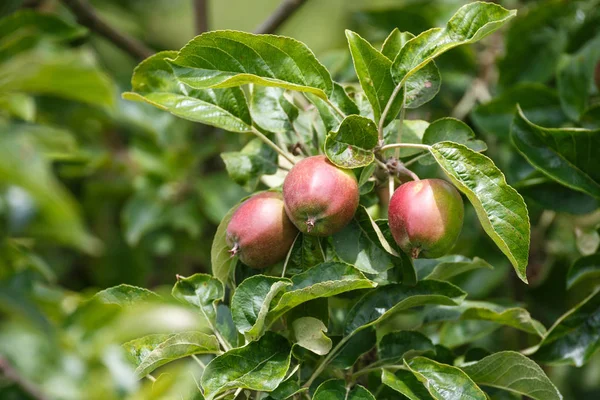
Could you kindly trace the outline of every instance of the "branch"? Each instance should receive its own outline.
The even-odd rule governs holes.
[[[0,357],[0,376],[3,375],[9,380],[17,385],[27,394],[34,399],[39,400],[48,400],[48,398],[36,387],[31,383],[23,378],[19,374],[10,364],[5,358]]]
[[[299,9],[307,0],[283,0],[279,7],[255,30],[255,33],[260,34],[274,33],[277,29]]]
[[[101,17],[97,15],[93,7],[85,0],[61,0],[65,5],[76,17],[78,23],[88,28],[92,31],[105,38],[124,51],[128,53],[138,60],[142,60],[153,54],[153,51],[146,47],[143,43],[136,39],[119,32],[114,28],[105,22]]]
[[[195,24],[196,34],[200,34],[205,32],[209,30],[208,23],[208,0],[193,0],[194,12]]]

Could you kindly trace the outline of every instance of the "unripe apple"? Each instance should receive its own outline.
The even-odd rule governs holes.
[[[329,236],[339,231],[352,220],[359,203],[359,192],[358,183],[352,171],[339,168],[334,165],[323,155],[304,158],[294,166],[285,178],[283,186],[283,197],[287,214],[296,227],[304,233],[317,236]]]
[[[238,255],[243,263],[253,268],[265,268],[285,259],[288,252],[293,243],[298,232],[285,213],[283,199],[281,193],[273,192],[264,192],[255,195],[243,202],[233,214],[226,230],[226,242],[231,248],[230,252],[231,256]]]
[[[449,183],[440,179],[425,179],[427,180],[412,181],[401,185],[394,193],[390,201],[388,214],[390,230],[396,242],[402,250],[414,258],[421,256],[425,258],[435,258],[443,256],[450,251],[458,237],[462,228],[464,212],[463,200],[457,190]]]

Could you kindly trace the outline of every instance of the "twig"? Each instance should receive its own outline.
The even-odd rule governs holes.
[[[206,366],[196,355],[192,354],[192,358],[198,363],[200,367],[204,370],[206,369]]]
[[[208,21],[208,0],[193,0],[194,12],[195,25],[196,33],[199,34],[203,33],[209,30]]]
[[[307,0],[283,0],[279,7],[256,29],[254,33],[261,34],[274,33],[277,29],[299,9]]]
[[[283,266],[283,270],[281,276],[283,278],[285,277],[286,269],[287,271],[287,266],[293,250],[296,242],[300,236],[300,232],[298,232],[298,233],[292,244],[292,245],[289,250],[287,255]]]
[[[142,60],[150,56],[153,52],[141,42],[134,38],[119,32],[97,15],[93,7],[85,0],[61,0],[76,17],[78,23],[86,27],[107,39],[121,49],[138,59]]]
[[[382,146],[379,151],[383,152],[390,149],[399,148],[417,148],[427,150],[431,149],[429,145],[418,144],[408,143],[393,143],[395,144],[390,144]]]
[[[286,152],[279,147],[261,132],[257,129],[253,127],[252,126],[252,131],[257,137],[274,150],[280,155],[290,162],[293,166],[295,164],[295,160]]]
[[[404,86],[402,81],[401,84],[397,85],[391,95],[380,117],[378,129],[379,141],[383,143],[383,132],[385,120],[394,101],[396,97]]]
[[[9,380],[17,385],[26,393],[32,398],[38,400],[48,400],[49,398],[44,395],[34,384],[29,382],[19,374],[5,358],[0,357],[0,372]]]

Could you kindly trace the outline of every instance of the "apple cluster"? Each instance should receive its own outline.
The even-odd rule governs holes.
[[[265,268],[285,259],[298,233],[322,237],[329,236],[343,229],[353,218],[359,204],[359,185],[353,172],[333,165],[323,154],[303,159],[290,170],[284,181],[282,193],[269,191],[256,194],[244,201],[233,214],[227,227],[226,240],[232,256],[237,255],[244,264],[257,269]],[[464,208],[461,196],[451,184],[441,179],[426,179],[404,183],[394,193],[390,201],[388,213],[390,229],[394,239],[401,249],[412,257],[437,258],[451,250],[462,228]]]

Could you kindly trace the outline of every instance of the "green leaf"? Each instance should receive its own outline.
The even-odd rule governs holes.
[[[422,140],[425,132],[430,123],[422,120],[408,120],[406,119],[402,121],[402,129],[400,141],[403,143],[407,143],[422,144]],[[423,152],[425,150],[418,148],[401,148],[399,152],[401,158],[418,154]],[[397,142],[396,135],[391,135],[390,139],[386,139],[386,143],[388,144]],[[400,125],[400,121],[398,121],[398,125]]]
[[[124,349],[131,355],[137,366],[135,372],[136,378],[142,378],[161,366],[175,360],[196,354],[214,354],[220,352],[219,344],[215,336],[209,335],[199,332],[192,332],[194,331],[171,334],[155,334],[136,339],[123,344]]]
[[[428,304],[457,305],[463,300],[466,294],[456,286],[446,282],[429,280],[417,282],[415,286],[409,287],[398,284],[392,284],[372,290],[359,299],[347,315],[344,333],[348,335],[356,331],[376,324],[396,313],[403,310]]]
[[[448,348],[456,348],[463,345],[475,342],[480,339],[484,338],[498,329],[500,325],[489,321],[473,320],[459,320],[444,323],[439,332],[439,343]],[[444,361],[442,362],[451,363],[448,361]]]
[[[525,356],[517,352],[511,351],[503,351],[488,356],[473,364],[468,365],[462,368],[465,373],[475,382],[480,385],[496,388],[507,391],[536,400],[562,400],[562,396],[554,385],[539,366],[534,362]]]
[[[435,346],[428,337],[417,331],[400,331],[387,334],[382,337],[378,344],[378,360],[375,365],[391,365],[401,363],[403,359],[408,359],[418,355],[429,353],[435,354]]]
[[[422,138],[422,143],[432,145],[440,142],[447,141],[461,144],[476,152],[482,152],[487,150],[487,144],[481,140],[476,139],[475,134],[471,128],[466,124],[458,119],[448,117],[439,119],[431,123],[426,129]],[[418,161],[423,164],[431,164],[436,162],[430,157],[424,157]]]
[[[556,84],[560,98],[560,102],[566,114],[573,120],[578,121],[590,105],[590,95],[592,94],[594,82],[594,71],[600,59],[600,35],[597,35],[595,38],[589,41],[574,54],[570,55],[566,55],[560,60],[556,74]]]
[[[229,176],[233,181],[242,186],[249,192],[253,192],[256,188],[262,175],[271,175],[276,173],[278,169],[278,155],[272,148],[268,146],[259,139],[252,139],[240,152],[225,152],[220,154],[223,160]]]
[[[339,167],[350,169],[367,166],[373,162],[375,157],[373,150],[377,145],[378,141],[378,135],[377,128],[372,120],[358,115],[350,115],[342,121],[337,131],[331,131],[327,136],[325,143],[325,152],[329,160]]]
[[[498,29],[516,15],[516,11],[509,11],[496,4],[479,2],[474,2],[461,7],[452,17],[444,28],[434,28],[424,32],[406,43],[391,65],[391,72],[394,82],[398,85],[406,84],[411,76],[424,67],[436,57],[453,48],[460,45],[473,43],[483,38]]]
[[[294,243],[288,262],[287,271],[296,273],[303,272],[307,269],[311,268],[323,262],[324,262],[324,257],[318,237],[308,235],[300,234]]]
[[[213,359],[207,366],[203,374],[201,382],[206,400],[212,400],[221,393],[229,389],[243,388],[253,390],[269,392],[275,390],[284,379],[290,364],[291,350],[289,343],[285,338],[272,332],[267,332],[259,341],[250,343],[243,347],[231,350]]]
[[[221,282],[226,285],[230,278],[231,271],[237,261],[235,257],[232,258],[229,252],[230,248],[226,240],[226,230],[233,214],[239,206],[239,203],[229,210],[218,225],[211,247],[211,257],[212,275]]]
[[[199,35],[186,44],[171,63],[175,74],[180,81],[194,88],[202,89],[213,88],[225,88],[252,83],[311,93],[325,99],[333,93],[333,83],[329,73],[306,45],[292,38],[273,35],[258,35],[235,31],[212,31]]]
[[[431,152],[435,159],[457,188],[466,195],[474,207],[480,222],[486,232],[512,263],[520,279],[527,283],[526,270],[528,262],[530,234],[529,218],[527,208],[523,199],[516,190],[507,184],[504,176],[489,158],[470,149],[463,145],[450,142],[441,142],[431,146]]]
[[[487,398],[484,392],[460,369],[456,367],[444,364],[422,357],[417,357],[408,362],[405,361],[405,365],[425,387],[434,399],[439,400],[458,400],[467,398],[469,399],[486,400]]]
[[[44,157],[50,160],[68,160],[72,158],[78,158],[79,151],[76,138],[71,131],[47,125],[43,125],[24,123],[9,123],[5,124],[0,124],[0,135],[27,136],[26,140],[30,140],[37,147]],[[9,97],[19,98],[19,94],[11,94]]]
[[[238,333],[234,323],[231,311],[229,307],[221,303],[216,306],[216,320],[215,327],[218,331],[224,340],[233,347],[237,347],[238,341]]]
[[[379,122],[381,116],[396,86],[390,73],[390,69],[392,62],[356,33],[346,29],[346,34],[355,68],[360,84],[373,109],[375,118],[375,122]],[[402,106],[402,96],[398,94],[393,101],[383,125],[385,126],[395,119],[399,112]]]
[[[5,110],[8,114],[25,121],[30,122],[34,120],[36,111],[35,99],[32,96],[20,93],[5,93],[0,95],[0,109]]]
[[[286,286],[291,286],[292,282],[288,279],[282,278],[269,277],[262,275],[256,275],[244,280],[236,289],[231,300],[231,306],[233,319],[238,331],[244,335],[249,342],[257,339],[264,333],[265,325],[265,321],[273,299],[286,289]]]
[[[375,400],[375,398],[367,389],[360,385],[356,385],[351,389],[346,387],[346,382],[343,380],[328,380],[319,385],[312,398],[312,400]]]
[[[289,377],[287,380],[282,383],[273,391],[268,395],[270,396],[266,399],[283,400],[290,398],[295,395],[303,392],[309,389],[307,388],[302,388],[299,384],[293,377]]]
[[[587,214],[599,208],[600,208],[600,199],[595,198],[582,192],[573,190],[554,181],[543,177],[541,178],[533,178],[518,182],[513,186],[527,199],[529,199],[545,209],[572,214],[579,215]]]
[[[399,269],[402,274],[402,283],[409,286],[414,285],[417,281],[417,275],[412,258],[402,251],[395,242],[390,229],[388,221],[380,219],[375,222],[383,236],[386,242],[392,249],[392,254],[397,255],[397,258],[393,258],[395,269]],[[361,207],[359,207],[356,216],[358,218],[365,214],[370,218],[367,212],[361,213]],[[385,249],[387,247],[383,241],[380,241]]]
[[[127,306],[146,301],[155,300],[160,298],[157,294],[147,289],[125,284],[120,284],[120,285],[102,290],[98,292],[94,295],[94,298],[105,304],[115,304],[121,306]]]
[[[511,139],[518,151],[537,169],[549,177],[568,187],[591,195],[600,199],[600,159],[595,156],[594,149],[600,148],[600,130],[589,130],[574,128],[564,128],[560,129],[544,128],[536,125],[527,120],[522,111],[518,110],[515,116],[511,130]]]
[[[270,132],[279,133],[285,133],[294,129],[293,124],[294,120],[298,117],[299,111],[297,107],[285,98],[284,94],[285,90],[281,88],[255,85],[252,89],[252,94],[250,98],[250,112],[252,116],[252,120],[261,128]]]
[[[472,259],[459,255],[449,255],[436,259],[418,259],[414,260],[415,268],[416,268],[421,279],[447,280],[453,277],[475,269],[494,269],[491,265],[484,260],[477,257]]]
[[[330,338],[325,335],[327,328],[321,320],[311,317],[303,317],[294,320],[292,323],[292,329],[296,344],[311,351],[316,354],[321,355],[327,354],[332,349],[332,342]]]
[[[568,120],[562,111],[559,98],[555,90],[541,84],[533,83],[522,83],[507,89],[489,101],[474,108],[470,115],[475,125],[483,131],[505,138],[509,135],[510,129],[518,104],[530,121],[543,126],[558,127]]]
[[[342,369],[347,369],[352,367],[359,359],[362,355],[367,353],[375,347],[377,339],[375,329],[369,328],[360,331],[351,337],[349,339],[338,351],[333,360],[331,361],[330,366]],[[338,337],[335,344],[337,345],[342,338]]]
[[[584,283],[588,284],[593,283],[597,283],[600,277],[600,253],[594,254],[582,257],[576,260],[570,268],[567,274],[567,289],[570,289],[579,284]]]
[[[401,32],[398,28],[394,28],[387,37],[382,44],[381,53],[389,59],[394,60],[397,55],[398,55],[402,48],[407,42],[415,37],[412,33],[408,32]]]
[[[405,396],[411,400],[428,400],[433,399],[423,384],[419,381],[415,375],[408,371],[404,370],[399,370],[394,373],[383,369],[382,374],[382,383]]]
[[[572,309],[559,318],[549,330],[539,345],[535,348],[534,359],[543,364],[558,365],[566,364],[580,367],[589,361],[594,354],[600,349],[600,289],[597,288],[592,294]]]
[[[315,95],[308,93],[305,95],[315,106],[319,114],[327,132],[337,130],[344,117],[330,106],[326,101]],[[360,114],[359,108],[349,96],[344,88],[338,83],[334,82],[334,88],[332,96],[330,100],[332,104],[336,105],[345,115]]]
[[[172,295],[179,300],[190,304],[199,308],[201,312],[210,323],[214,323],[216,319],[216,312],[215,303],[223,299],[224,293],[223,284],[218,280],[207,274],[198,273],[188,277],[184,277],[177,275],[177,281],[172,290]]]
[[[281,297],[269,315],[269,320],[273,321],[278,317],[300,304],[314,299],[334,296],[349,291],[374,287],[375,283],[369,280],[359,271],[350,265],[337,262],[324,262],[302,273],[294,275],[291,280],[292,284]]]
[[[123,98],[128,100],[145,102],[182,118],[210,125],[232,132],[251,132],[252,122],[244,94],[240,88],[194,90],[178,82],[167,60],[178,55],[173,51],[162,51],[145,60],[136,67],[132,79],[132,92],[123,93]]]

